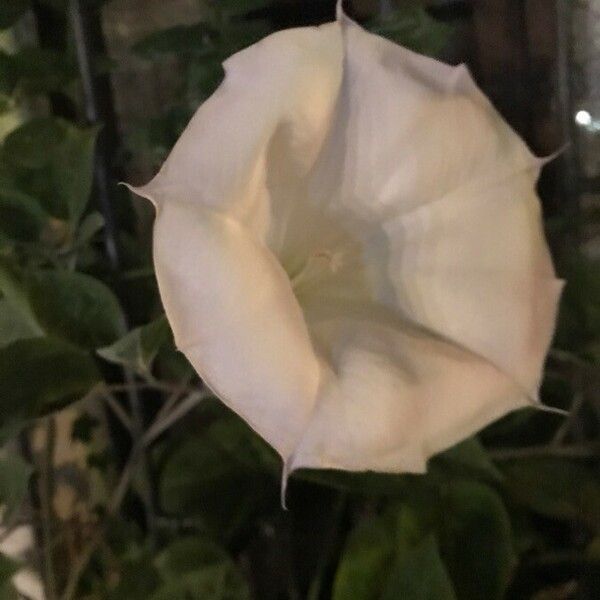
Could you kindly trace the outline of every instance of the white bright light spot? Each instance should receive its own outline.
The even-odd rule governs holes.
[[[592,117],[589,111],[581,110],[576,113],[575,118],[576,123],[582,126],[588,126],[592,124]]]

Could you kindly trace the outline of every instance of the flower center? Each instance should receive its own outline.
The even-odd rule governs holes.
[[[312,253],[297,272],[289,275],[292,286],[295,290],[306,284],[315,282],[329,275],[337,273],[344,264],[344,252],[340,250],[336,251],[325,249],[321,249]]]

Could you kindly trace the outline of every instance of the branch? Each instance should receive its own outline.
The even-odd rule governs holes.
[[[138,463],[143,460],[145,450],[152,441],[177,421],[196,407],[202,400],[210,395],[206,392],[196,391],[169,412],[162,417],[155,420],[147,432],[134,441],[134,445],[127,463],[123,470],[119,481],[107,505],[106,517],[75,564],[70,574],[61,600],[74,600],[80,580],[96,550],[102,542],[108,524],[111,518],[117,514],[124,499]],[[158,518],[154,524],[159,524]]]
[[[103,522],[98,528],[87,546],[81,554],[70,573],[61,600],[74,600],[81,578],[91,559],[104,538],[105,532],[110,519],[116,515],[124,499],[133,475],[135,467],[140,457],[141,446],[134,448],[128,461],[122,472],[118,483],[107,505],[106,514]]]
[[[39,483],[40,505],[41,514],[40,515],[43,545],[44,580],[46,593],[49,600],[56,600],[57,596],[57,583],[54,568],[54,560],[52,546],[52,525],[53,517],[52,512],[53,482],[53,462],[56,433],[55,423],[53,417],[47,417],[46,422],[46,438],[43,451],[43,456],[40,463],[40,478]]]
[[[162,417],[159,415],[147,431],[142,440],[144,445],[148,445],[180,419],[187,414],[202,402],[210,394],[200,391],[191,394],[180,403],[172,409],[169,413]]]
[[[157,381],[135,381],[133,379],[124,383],[114,384],[103,384],[105,388],[114,393],[121,392],[127,392],[133,390],[144,390],[144,389],[161,391],[168,393],[183,392],[186,388],[178,384],[174,384]],[[191,392],[195,388],[189,388]]]
[[[154,504],[154,496],[152,487],[149,463],[145,451],[146,446],[144,443],[144,426],[142,408],[134,376],[127,368],[123,370],[126,382],[131,388],[126,392],[129,402],[131,421],[131,434],[134,450],[132,454],[139,460],[141,472],[140,483],[140,494],[144,507],[146,519],[146,524],[149,531],[151,541],[155,540],[156,532],[156,512]]]
[[[600,442],[589,442],[587,443],[576,444],[565,446],[541,445],[518,448],[508,448],[490,449],[489,454],[492,459],[498,461],[503,461],[524,458],[545,457],[584,458],[589,458],[600,457]]]
[[[132,420],[120,403],[116,399],[107,389],[108,388],[104,388],[101,391],[103,398],[112,411],[118,418],[124,427],[131,433],[133,430],[133,425]]]

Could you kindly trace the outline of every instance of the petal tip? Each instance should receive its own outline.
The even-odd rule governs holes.
[[[126,182],[119,182],[118,184],[126,187],[130,191],[138,196],[142,197],[148,200],[153,204],[155,208],[158,208],[158,204],[156,196],[153,192],[149,184],[142,186],[134,186]]]
[[[288,460],[284,460],[282,469],[282,473],[280,495],[281,508],[285,511],[288,511],[287,500],[287,486],[288,482],[291,472],[290,464]]]
[[[546,156],[536,157],[538,165],[541,168],[563,155],[571,146],[570,141],[561,146],[554,152]]]
[[[564,417],[568,417],[570,415],[569,411],[556,407],[548,405],[544,403],[539,399],[531,404],[532,407],[543,412],[554,414]]]

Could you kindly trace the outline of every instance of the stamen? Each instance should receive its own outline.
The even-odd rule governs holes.
[[[344,263],[344,255],[342,251],[334,252],[327,250],[319,250],[310,255],[299,272],[290,278],[292,286],[295,287],[312,276],[322,275],[328,272],[337,273]]]

